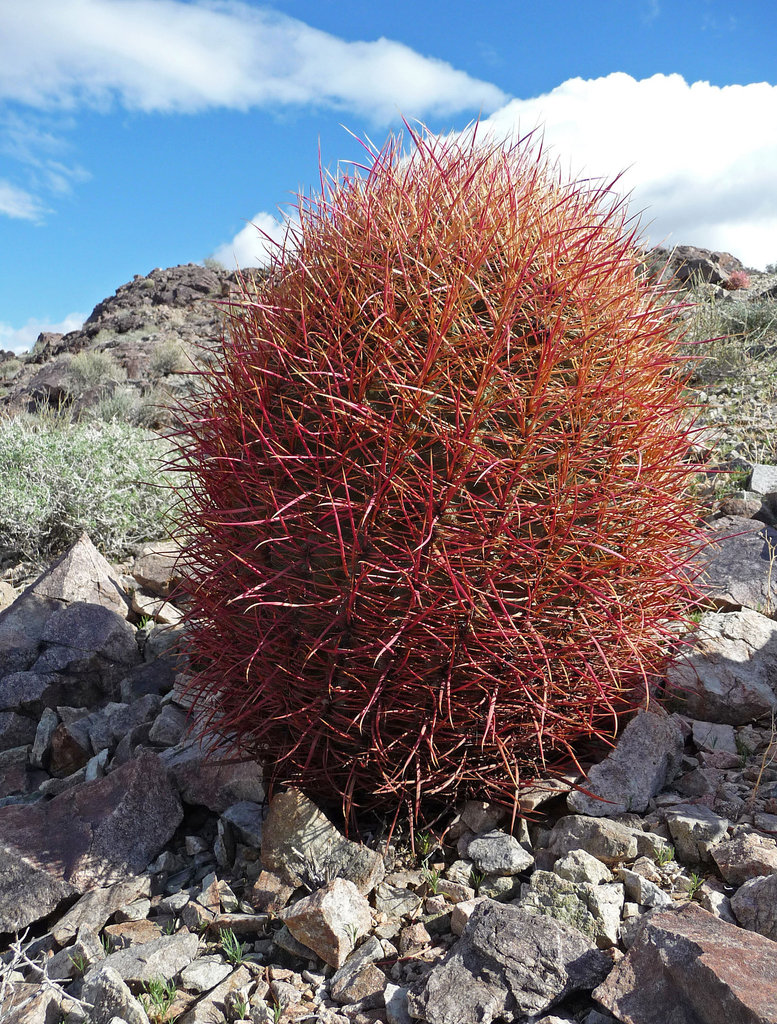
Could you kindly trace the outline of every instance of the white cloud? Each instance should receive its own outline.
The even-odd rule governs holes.
[[[275,248],[272,243],[282,243],[286,232],[286,223],[265,212],[259,212],[231,241],[220,246],[212,254],[215,259],[228,269],[263,266],[269,262],[269,253]],[[266,235],[272,240],[269,244]]]
[[[0,349],[20,353],[30,350],[41,332],[49,332],[66,334],[72,331],[81,329],[87,314],[76,312],[68,315],[58,323],[51,323],[30,318],[21,328],[14,328],[8,324],[0,322]]]
[[[32,194],[15,186],[6,180],[0,178],[0,213],[12,218],[39,221],[45,211],[41,202]]]
[[[410,117],[495,108],[507,98],[496,86],[473,78],[439,59],[425,57],[401,43],[385,39],[349,42],[285,15],[233,0],[27,0],[23,3],[0,3],[0,97],[43,109],[73,109],[83,105],[107,109],[115,100],[131,110],[191,113],[217,107],[244,108],[290,104],[343,107],[381,123],[394,119],[398,112]]]
[[[644,212],[644,230],[653,243],[690,244],[731,251],[748,265],[760,267],[777,259],[777,86],[766,83],[718,87],[705,82],[688,83],[679,75],[656,75],[640,81],[620,72],[594,80],[570,79],[547,94],[531,99],[510,101],[483,123],[501,137],[524,133],[536,128],[544,132],[545,147],[566,172],[611,180],[622,172],[617,191],[632,194],[631,210]]]

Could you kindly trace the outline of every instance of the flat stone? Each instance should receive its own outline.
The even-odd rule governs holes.
[[[618,871],[618,876],[623,885],[627,899],[644,907],[655,907],[663,909],[673,905],[673,901],[670,895],[662,889],[653,881],[634,871],[621,867]]]
[[[246,893],[246,897],[250,904],[259,912],[267,912],[277,915],[287,904],[294,891],[295,887],[284,882],[282,878],[276,873],[263,869],[254,883]]]
[[[757,463],[753,465],[749,486],[749,489],[760,494],[767,494],[777,491],[777,466],[774,465]]]
[[[227,754],[219,748],[215,740],[194,738],[175,747],[161,751],[159,755],[180,793],[182,800],[189,804],[202,805],[219,814],[235,803],[244,800],[261,803],[265,794],[261,767],[252,761],[232,763]]]
[[[729,825],[728,820],[718,815],[702,804],[679,804],[665,811],[666,821],[671,834],[678,858],[681,862],[694,864],[709,862],[711,848],[726,836]]]
[[[595,885],[604,882],[612,882],[613,874],[605,864],[584,850],[572,850],[555,861],[553,868],[554,872],[564,879],[573,882],[583,882]]]
[[[18,930],[51,912],[63,898],[140,873],[171,837],[182,818],[181,805],[156,755],[146,753],[101,779],[71,789],[47,803],[0,808],[0,931]]]
[[[189,720],[185,711],[171,704],[164,706],[150,729],[148,738],[151,743],[167,747],[171,747],[181,741],[189,725]]]
[[[700,583],[710,599],[721,609],[749,608],[760,611],[777,610],[777,583],[772,567],[777,551],[777,530],[759,521],[735,516],[726,516],[714,522],[709,528],[710,545],[705,548],[702,555],[704,570]]]
[[[160,597],[167,598],[181,579],[181,574],[176,570],[181,554],[181,546],[174,541],[170,540],[146,544],[135,559],[132,570],[133,576],[140,584]]]
[[[217,986],[228,976],[232,973],[233,968],[219,956],[203,956],[194,960],[181,971],[180,983],[184,987],[200,993],[209,991]]]
[[[192,1008],[177,1018],[176,1024],[223,1024],[226,1020],[226,1004],[230,993],[243,988],[253,980],[252,974],[244,965],[237,968],[214,989],[197,1001]]]
[[[164,932],[156,922],[146,919],[134,921],[128,921],[104,926],[101,933],[111,943],[111,951],[127,948],[132,946],[151,942],[162,937]]]
[[[632,1024],[666,1024],[670,1007],[672,1024],[729,1024],[733,1021],[746,1021],[750,1024],[772,1024],[777,1018],[777,943],[724,922],[691,902],[677,910],[653,913],[642,919],[635,942],[601,985],[593,991],[593,997],[620,1020]]]
[[[80,929],[85,928],[99,932],[108,920],[120,907],[141,897],[149,896],[151,892],[151,879],[146,875],[139,875],[118,882],[108,887],[96,888],[88,892],[51,927],[52,935],[60,946],[68,945]]]
[[[413,916],[419,912],[423,902],[422,897],[412,890],[391,885],[384,881],[376,887],[375,898],[376,911],[394,918],[400,918],[404,916]]]
[[[626,860],[634,859],[637,855],[637,841],[633,832],[621,824],[607,819],[586,817],[579,815],[569,815],[560,819],[551,831],[549,849],[557,858],[574,850],[583,849],[606,865],[612,866]]]
[[[319,885],[326,881],[327,875],[353,882],[361,894],[366,895],[383,879],[385,872],[382,858],[379,853],[344,838],[315,805],[298,790],[291,789],[272,798],[263,828],[261,856],[263,867],[279,874],[287,884],[297,887],[302,884]]]
[[[535,861],[533,855],[526,851],[514,837],[499,830],[494,830],[478,836],[468,844],[467,855],[473,862],[478,871],[488,875],[503,876],[513,876],[531,867]]]
[[[737,762],[739,757],[736,744],[736,734],[732,725],[715,723],[696,720],[692,720],[691,724],[694,743],[698,750],[719,753],[727,753],[737,757]]]
[[[260,849],[262,841],[262,833],[265,810],[261,805],[252,801],[240,801],[227,808],[222,814],[222,819],[227,822],[235,831],[240,841],[255,849]]]
[[[599,948],[606,949],[616,944],[619,936],[620,921],[624,900],[624,891],[622,886],[616,883],[591,884],[570,882],[554,873],[537,870],[532,873],[529,883],[523,886],[519,907],[524,910],[547,915],[564,924],[576,929],[596,943]]]
[[[199,937],[186,931],[182,931],[174,935],[161,937],[148,942],[135,944],[125,949],[118,950],[107,957],[105,964],[114,970],[128,984],[140,984],[157,979],[168,981],[176,977],[196,956],[199,946]]]
[[[749,608],[738,611],[723,613],[706,613],[701,618],[690,647],[671,664],[667,671],[668,696],[680,712],[702,720],[733,725],[743,725],[770,714],[777,706],[777,622]]]
[[[318,956],[333,967],[340,967],[353,949],[358,938],[368,933],[371,926],[371,914],[368,902],[361,894],[354,883],[342,878],[335,879],[310,895],[297,901],[280,915],[292,934],[297,940],[315,951]]]
[[[683,736],[679,724],[672,716],[642,710],[627,724],[614,749],[602,762],[591,767],[581,789],[572,790],[567,797],[567,804],[574,813],[601,816],[612,816],[626,812],[640,813],[646,810],[650,799],[675,778],[682,760]]]
[[[591,990],[605,978],[612,965],[610,959],[580,933],[548,917],[486,900],[475,908],[460,940],[429,974],[411,989],[408,999],[410,1017],[419,1017],[430,1024],[489,1024],[497,1018],[517,1020],[544,1013],[572,993]]]

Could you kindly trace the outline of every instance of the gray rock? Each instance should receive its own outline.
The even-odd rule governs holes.
[[[777,466],[767,464],[755,463],[752,468],[751,477],[749,484],[749,489],[760,494],[768,494],[777,490]]]
[[[711,848],[710,854],[724,880],[732,885],[740,886],[755,877],[777,873],[777,841],[752,833],[737,836],[733,839],[721,841]]]
[[[777,607],[777,585],[772,568],[777,552],[777,530],[757,520],[728,516],[714,522],[709,528],[711,544],[704,551],[704,563],[703,586],[712,600],[722,609],[730,610],[745,607],[760,611]]]
[[[404,916],[412,916],[418,913],[423,901],[421,896],[409,889],[392,885],[384,881],[377,886],[375,893],[375,903],[376,911],[387,915],[392,918],[400,918]]]
[[[572,850],[555,861],[553,868],[554,872],[564,879],[573,882],[583,882],[596,885],[605,882],[613,881],[612,872],[599,860],[584,850]]]
[[[681,764],[683,748],[683,736],[678,722],[671,716],[640,710],[628,724],[620,737],[614,750],[600,763],[591,767],[582,789],[571,791],[567,798],[568,807],[575,813],[602,816],[612,816],[626,812],[642,812],[647,808],[649,800],[674,778]]]
[[[751,878],[738,888],[731,898],[731,908],[738,921],[743,927],[767,937],[777,943],[777,872],[767,876]]]
[[[504,876],[512,876],[526,870],[534,864],[534,857],[524,849],[514,837],[499,830],[492,830],[476,837],[469,843],[467,855],[473,862],[477,870],[487,875]]]
[[[694,743],[699,750],[714,752],[725,752],[738,755],[736,743],[736,734],[732,725],[713,723],[696,720],[692,720],[691,724]]]
[[[110,692],[107,684],[117,685],[127,670],[141,660],[136,641],[134,629],[116,612],[98,605],[75,601],[49,616],[40,638],[45,649],[34,665],[36,671],[79,672],[96,670],[106,684],[106,692]]]
[[[667,908],[673,904],[671,896],[659,887],[656,883],[634,871],[620,867],[617,874],[623,884],[626,897],[631,901],[645,907]]]
[[[174,935],[166,936],[147,942],[137,943],[109,955],[105,961],[105,965],[111,968],[128,984],[140,984],[157,979],[167,981],[174,978],[195,959],[199,946],[199,937],[186,931],[182,931]]]
[[[50,598],[64,604],[84,602],[105,607],[126,618],[129,613],[129,607],[122,584],[112,567],[96,548],[87,534],[83,532],[78,540],[33,583],[30,591],[38,596]]]
[[[222,982],[232,971],[232,967],[219,956],[203,956],[194,960],[181,971],[180,983],[183,987],[199,993],[210,991]]]
[[[678,860],[684,863],[695,864],[709,862],[710,852],[713,846],[725,837],[729,825],[728,821],[701,804],[679,804],[665,811],[665,818],[673,840]]]
[[[551,831],[549,849],[555,857],[560,857],[574,850],[583,849],[606,865],[611,866],[626,860],[634,859],[637,855],[637,841],[632,830],[618,823],[602,818],[593,818],[576,815],[570,815],[560,819]]]
[[[567,881],[553,872],[537,870],[532,873],[529,883],[523,886],[519,907],[523,910],[547,915],[564,924],[576,929],[596,943],[599,948],[606,949],[618,942],[621,913],[624,901],[624,891],[622,886],[616,883],[589,884]]]
[[[175,587],[181,580],[181,573],[176,569],[181,553],[181,548],[175,541],[169,540],[145,545],[133,563],[132,574],[140,585],[160,597],[168,598]]]
[[[221,750],[215,740],[194,739],[160,752],[159,756],[179,791],[182,799],[187,803],[202,805],[217,813],[221,813],[234,803],[245,800],[260,803],[264,800],[264,788],[261,767],[254,762],[248,761],[233,764],[225,752]]]
[[[69,790],[45,804],[0,808],[0,931],[17,930],[49,913],[64,898],[141,872],[173,834],[182,817],[181,805],[155,754],[145,754],[105,777]]]
[[[476,907],[459,941],[425,978],[411,989],[408,1006],[411,1017],[419,1017],[431,1024],[488,1024],[498,1018],[514,1019],[543,1013],[574,992],[589,991],[603,980],[611,967],[611,960],[580,933],[548,917],[534,914],[515,907],[484,901]]]
[[[265,813],[264,809],[260,804],[250,801],[240,801],[230,806],[222,813],[222,817],[234,830],[240,841],[255,849],[260,849],[262,840],[262,830]]]
[[[129,1024],[149,1024],[148,1018],[142,1006],[132,995],[131,991],[119,974],[104,961],[98,968],[88,972],[84,982],[83,993],[84,1000],[92,1004],[93,1008],[89,1015],[90,1024],[109,1024],[117,1016]]]
[[[59,718],[56,712],[50,708],[45,708],[40,719],[36,731],[35,737],[29,757],[30,764],[38,768],[44,768],[48,766],[48,755],[52,735],[59,723]]]
[[[654,913],[643,918],[636,939],[625,956],[593,994],[594,998],[620,1020],[633,1024],[666,1024],[670,1007],[672,1024],[730,1024],[733,1020],[753,1024],[772,1024],[777,1018],[777,991],[773,982],[777,974],[777,943],[724,922],[689,902],[676,911]]]
[[[193,1007],[177,1018],[176,1024],[222,1024],[226,1021],[227,1003],[231,993],[244,988],[253,980],[252,975],[245,966],[240,966],[215,988],[196,1002]]]
[[[104,707],[88,716],[85,722],[92,750],[96,753],[106,749],[113,753],[122,738],[131,733],[149,736],[149,726],[154,720],[160,710],[161,698],[154,694],[146,694],[129,704],[121,702],[108,702]]]
[[[167,747],[173,746],[181,740],[188,726],[189,722],[186,712],[170,703],[162,708],[160,713],[154,722],[149,732],[149,739],[151,743]]]
[[[339,877],[353,882],[361,893],[366,895],[382,880],[385,870],[381,856],[376,852],[344,838],[313,803],[298,790],[291,789],[274,797],[270,804],[262,835],[262,863],[265,869],[278,873],[287,884],[298,886],[305,883],[321,884],[329,878]]]
[[[749,608],[725,613],[707,613],[701,618],[691,647],[670,665],[667,672],[668,691],[678,710],[695,718],[732,725],[743,725],[770,714],[777,704],[777,622]]]

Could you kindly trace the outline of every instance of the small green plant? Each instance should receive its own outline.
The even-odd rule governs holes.
[[[159,978],[150,980],[144,983],[144,989],[139,998],[150,1020],[156,1022],[163,1022],[176,997],[176,987],[173,981]]]
[[[433,851],[437,848],[437,844],[430,832],[420,832],[414,836],[415,849],[417,857],[423,862],[427,861]]]
[[[477,895],[479,891],[480,887],[483,882],[485,877],[484,873],[478,872],[473,868],[470,872],[469,879],[470,887],[474,889]]]
[[[104,951],[107,956],[111,954],[113,950],[113,945],[111,939],[109,935],[103,934],[100,940]]]
[[[667,845],[658,848],[655,858],[656,862],[660,867],[667,864],[674,859],[675,852],[674,847]]]
[[[274,1024],[279,1024],[283,1015],[283,1009],[279,1003],[275,1003],[273,1007],[273,1020]]]
[[[77,972],[81,975],[83,975],[87,969],[88,963],[85,957],[79,954],[71,954],[70,959]]]
[[[219,933],[220,942],[224,953],[227,958],[233,965],[237,966],[243,963],[245,959],[245,944],[239,941],[232,929],[222,929]]]
[[[166,924],[163,929],[163,933],[168,936],[174,934],[176,924],[175,919],[170,919]]]
[[[438,895],[441,878],[441,874],[439,870],[427,868],[429,866],[423,866],[422,873],[424,880],[433,895]]]
[[[249,1004],[244,994],[239,992],[234,996],[233,1003],[233,1009],[236,1019],[241,1020],[249,1018]]]
[[[689,899],[694,899],[697,893],[703,884],[704,882],[704,878],[695,872],[689,875],[690,884],[687,893]]]

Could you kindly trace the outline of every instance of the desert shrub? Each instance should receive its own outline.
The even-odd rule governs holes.
[[[623,209],[605,189],[566,183],[524,143],[510,148],[414,136],[409,155],[393,140],[360,172],[330,182],[323,196],[300,200],[299,219],[264,280],[248,287],[233,312],[220,359],[203,378],[209,390],[191,416],[173,464],[188,474],[177,513],[193,565],[192,649],[199,671],[192,690],[205,725],[266,765],[272,780],[297,783],[317,798],[385,807],[470,794],[504,800],[539,773],[556,768],[585,739],[611,735],[665,659],[666,643],[690,593],[685,567],[699,512],[688,490],[688,436],[673,312],[643,274]]]
[[[62,552],[85,529],[106,557],[121,558],[143,541],[168,537],[170,528],[166,513],[170,501],[169,488],[162,486],[163,472],[160,463],[167,451],[167,444],[148,432],[117,421],[103,424],[70,423],[53,419],[37,423],[31,416],[0,421],[0,554],[1,558],[43,563]]]
[[[85,350],[74,355],[69,361],[67,370],[68,376],[75,387],[83,390],[120,382],[126,379],[126,372],[109,352]]]
[[[168,375],[182,372],[190,366],[183,345],[178,341],[170,339],[161,343],[154,348],[149,361],[149,373],[152,379],[157,379]]]
[[[768,300],[752,301],[719,301],[707,290],[691,292],[692,309],[683,338],[684,351],[694,359],[693,377],[696,383],[707,386],[729,380],[740,379],[755,371],[769,371],[768,359],[773,361],[777,346],[777,303]]]

